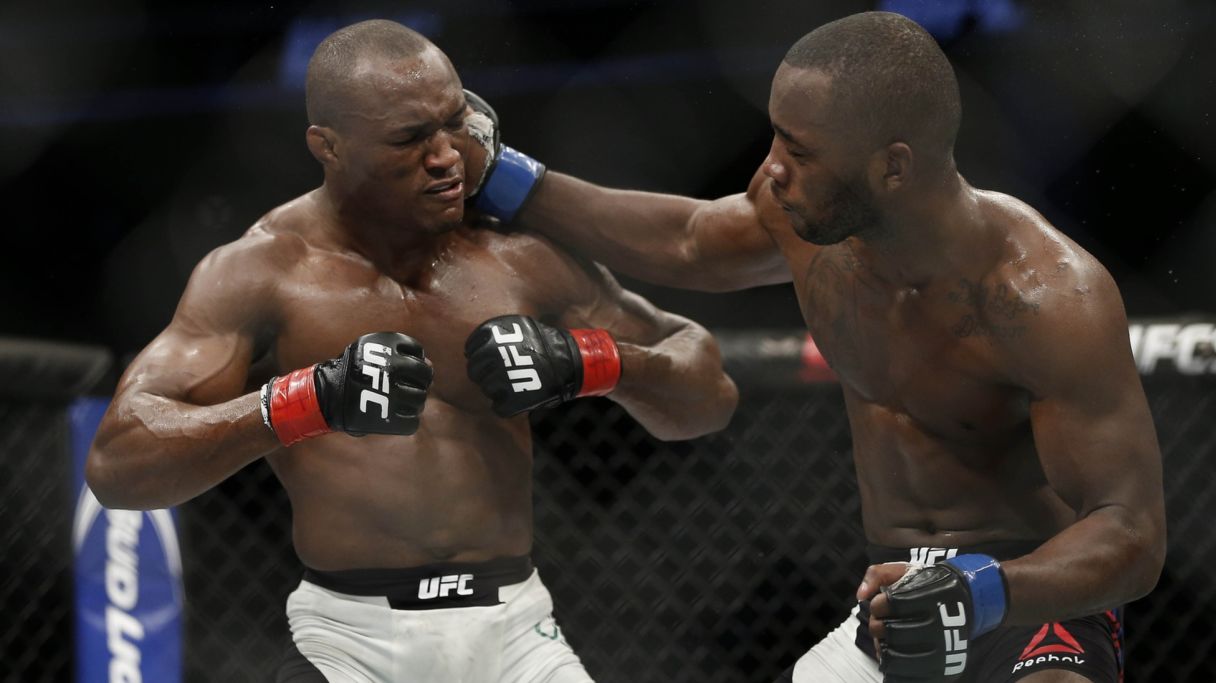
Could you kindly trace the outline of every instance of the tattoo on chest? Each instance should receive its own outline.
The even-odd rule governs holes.
[[[803,314],[808,326],[821,334],[826,331],[826,338],[816,337],[816,341],[825,353],[846,364],[855,361],[859,354],[857,335],[858,323],[855,297],[853,291],[856,270],[861,266],[853,254],[827,249],[817,253],[808,266],[803,276],[802,289],[805,294]]]
[[[1002,284],[994,288],[965,279],[960,279],[956,287],[947,294],[947,299],[967,309],[950,331],[957,337],[989,337],[1001,339],[1018,339],[1026,333],[1026,325],[1018,322],[1028,314],[1038,315],[1039,306],[1038,302],[1028,302],[1006,285]]]

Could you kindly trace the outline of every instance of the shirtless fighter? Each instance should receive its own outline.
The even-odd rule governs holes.
[[[515,219],[633,276],[661,284],[713,291],[793,281],[807,327],[841,381],[853,438],[865,533],[872,562],[856,593],[861,611],[802,657],[783,679],[797,682],[946,680],[1117,681],[1121,657],[1116,608],[1151,591],[1162,568],[1166,540],[1160,460],[1155,432],[1129,348],[1127,323],[1116,284],[1100,264],[1022,201],[970,186],[954,167],[953,148],[961,113],[957,82],[944,54],[925,31],[899,14],[862,13],[825,25],[795,43],[774,76],[769,104],[774,143],[746,193],[713,201],[601,188],[557,173],[532,173],[532,195]],[[523,169],[513,150],[498,162]]]
[[[482,178],[486,151],[469,137],[465,92],[450,62],[438,48],[410,29],[376,20],[343,28],[323,41],[308,64],[306,144],[325,170],[321,187],[272,211],[241,238],[212,252],[195,269],[171,324],[128,367],[90,453],[86,479],[101,502],[109,507],[158,508],[186,502],[260,457],[268,460],[292,500],[295,547],[307,570],[287,606],[294,646],[280,669],[278,681],[574,682],[591,680],[553,623],[551,600],[528,560],[532,539],[531,440],[526,410],[586,395],[607,394],[661,439],[684,439],[724,427],[738,398],[710,335],[689,321],[660,311],[619,287],[603,269],[570,256],[543,238],[463,227],[465,192]],[[480,190],[489,203],[510,201],[510,175],[506,170]],[[480,152],[480,168],[464,164]]]

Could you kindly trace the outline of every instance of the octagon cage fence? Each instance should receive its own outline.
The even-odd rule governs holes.
[[[664,681],[769,682],[843,618],[866,563],[849,433],[840,392],[805,333],[793,331],[720,333],[727,367],[741,387],[741,406],[727,431],[691,442],[656,442],[615,404],[603,399],[581,400],[535,416],[535,562],[554,596],[558,621],[595,679],[604,683]],[[104,350],[21,340],[0,341],[0,505],[4,579],[0,583],[0,681],[71,681],[74,668],[71,527],[74,501],[66,412],[75,398],[97,386],[111,362]],[[1162,446],[1170,532],[1168,563],[1155,591],[1126,608],[1127,681],[1216,681],[1216,662],[1209,655],[1216,642],[1216,492],[1210,459],[1216,455],[1216,404],[1212,390],[1216,366],[1216,332],[1211,315],[1135,322],[1129,330]],[[267,465],[259,461],[178,510],[185,583],[183,681],[268,681],[289,637],[282,609],[302,573],[292,549],[288,501]]]

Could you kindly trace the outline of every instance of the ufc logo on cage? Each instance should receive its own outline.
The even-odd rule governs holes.
[[[368,413],[368,403],[374,403],[380,407],[381,418],[387,420],[389,408],[389,398],[388,394],[389,382],[387,371],[383,369],[387,366],[387,357],[393,354],[392,349],[383,345],[369,342],[363,345],[361,372],[371,378],[372,389],[365,389],[361,391],[359,406],[361,412]]]
[[[966,666],[968,641],[961,637],[960,628],[966,626],[967,620],[964,604],[957,602],[958,613],[954,615],[949,614],[946,604],[940,604],[939,609],[943,627],[947,654],[945,658],[945,665],[944,675],[952,675],[962,673]]]
[[[464,596],[472,595],[474,591],[467,585],[473,578],[471,574],[462,574],[458,575],[447,575],[420,580],[418,595],[419,599],[432,599],[438,597],[447,597],[455,589],[456,594]]]
[[[524,337],[519,325],[515,322],[512,333],[505,333],[496,325],[491,326],[492,334],[506,368],[516,368],[507,370],[507,376],[510,380],[513,391],[517,393],[542,389],[542,384],[536,370],[531,367],[524,368],[519,366],[530,366],[534,364],[532,357],[521,353],[515,344],[522,342]]]

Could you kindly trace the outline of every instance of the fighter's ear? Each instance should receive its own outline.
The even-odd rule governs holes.
[[[338,149],[338,137],[333,129],[326,126],[310,125],[306,132],[306,142],[309,149],[312,154],[322,166],[327,167],[337,164],[339,160]]]
[[[879,191],[894,192],[906,185],[910,180],[914,162],[913,153],[908,143],[897,141],[887,145],[876,153],[873,159],[872,172]]]

